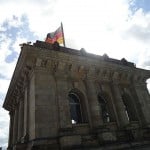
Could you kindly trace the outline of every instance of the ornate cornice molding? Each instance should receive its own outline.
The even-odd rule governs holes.
[[[68,78],[80,80],[86,80],[84,79],[93,80],[107,82],[111,82],[119,84],[128,84],[133,83],[140,84],[145,82],[147,78],[148,77],[138,71],[127,68],[129,69],[118,68],[116,67],[112,68],[108,65],[102,66],[103,65],[99,66],[98,64],[93,65],[91,64],[85,64],[85,62],[81,63],[80,61],[76,63],[77,62],[68,61],[64,59],[64,60],[49,59],[47,58],[45,59],[37,58],[35,64],[36,67],[44,68],[50,70],[52,74],[53,74],[57,77],[62,78]]]
[[[5,102],[5,107],[9,110],[13,110],[17,107],[19,102],[22,100],[24,100],[24,94],[25,88],[27,85],[29,81],[29,75],[32,69],[31,68],[31,67],[26,65],[21,71],[19,76],[16,81],[13,87],[11,87],[10,91],[12,92],[8,94],[10,95],[7,95],[7,100],[9,100]]]

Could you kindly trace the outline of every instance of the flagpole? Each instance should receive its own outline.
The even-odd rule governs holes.
[[[63,38],[63,43],[64,47],[66,47],[64,34],[63,25],[61,21],[61,26]]]

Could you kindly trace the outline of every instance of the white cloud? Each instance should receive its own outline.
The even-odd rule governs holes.
[[[3,42],[1,42],[0,49],[0,62],[3,63],[1,62],[5,61],[5,59],[11,52],[9,49],[9,47],[11,40],[6,37],[7,36],[3,34],[3,40],[2,38]]]
[[[0,16],[1,20],[0,22],[3,22],[7,17],[8,21],[13,14],[19,18],[21,18],[22,14],[23,15],[29,16],[28,17],[30,23],[29,25],[31,30],[40,35],[42,35],[44,30],[46,35],[46,33],[49,29],[50,31],[51,26],[55,23],[52,23],[51,16],[54,14],[53,9],[57,3],[56,4],[57,0],[49,0],[51,1],[45,0],[37,0],[39,1],[31,0],[23,0],[21,1],[17,0],[13,1],[9,0],[2,3],[1,2],[0,9]],[[14,23],[16,22],[11,22]]]
[[[9,119],[8,112],[3,109],[2,106],[2,101],[0,98],[0,146],[5,147],[7,146],[8,138],[8,133],[9,123]]]
[[[27,39],[25,38],[17,37],[15,41],[12,46],[13,49],[16,53],[17,51],[18,56],[20,53],[21,49],[19,45],[23,43],[26,43],[27,41]]]
[[[0,77],[0,94],[5,94],[7,92],[10,81],[11,80],[5,79],[1,79]]]
[[[0,74],[5,77],[9,79],[11,78],[16,62],[17,61],[15,61],[11,63],[8,63],[4,60],[8,57],[7,56],[11,54],[12,52],[9,48],[11,41],[10,39],[7,39],[6,36],[3,42],[1,42],[0,49]]]
[[[147,87],[150,95],[150,79],[148,79],[147,82]],[[149,67],[149,69],[150,69],[150,68]]]

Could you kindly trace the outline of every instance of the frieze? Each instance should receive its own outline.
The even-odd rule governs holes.
[[[47,61],[48,60],[44,59],[37,58],[36,61],[36,66],[41,67],[46,67],[47,63]]]
[[[119,83],[128,84],[133,81],[134,82],[144,82],[147,78],[147,77],[145,78],[140,75],[135,75],[135,73],[119,70],[118,71],[110,69],[111,68],[101,68],[97,66],[95,66],[81,65],[77,63],[73,63],[59,60],[56,60],[52,59],[52,60],[36,58],[36,66],[41,67],[46,67],[46,68],[51,70],[54,73],[58,75],[56,76],[63,75],[63,73],[65,77],[69,77],[83,80],[87,78],[90,79],[100,80],[105,81],[111,81]]]
[[[41,67],[46,67],[47,62],[48,61],[43,59],[41,62]]]
[[[87,78],[92,78],[90,77],[95,78],[97,76],[96,71],[96,70],[95,66],[90,66],[92,67],[88,67],[86,74],[87,72]]]
[[[18,106],[18,103],[22,100],[23,100],[25,89],[26,85],[27,85],[29,80],[28,77],[29,74],[31,70],[31,67],[27,66],[25,66],[22,70],[21,74],[20,72],[20,77],[17,79],[16,84],[13,90],[11,96],[12,102],[12,106],[14,109],[17,104]]]
[[[89,70],[88,69],[86,66],[81,65],[79,66],[78,67],[78,73],[77,74],[80,79],[84,80],[87,76]]]
[[[104,68],[103,68],[101,69],[100,69],[97,76],[97,80],[102,81],[111,81],[112,75],[112,71]]]
[[[58,63],[60,62],[57,61],[52,61],[51,66],[51,70],[54,72],[56,72],[58,67]]]
[[[65,62],[58,62],[58,67],[57,68],[58,70],[63,72],[66,71],[67,68],[65,67],[67,66]]]

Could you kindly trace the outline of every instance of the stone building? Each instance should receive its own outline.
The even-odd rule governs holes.
[[[79,150],[83,149],[88,150],[100,150],[137,149],[150,149],[150,96],[147,89],[146,81],[150,76],[150,71],[137,68],[133,63],[129,62],[124,59],[118,60],[110,58],[106,55],[100,56],[88,53],[84,49],[78,50],[80,51],[64,47],[60,47],[57,43],[53,44],[53,45],[38,41],[32,45],[23,44],[21,48],[21,52],[8,90],[3,107],[10,112],[10,126],[8,150],[51,150],[74,149]]]

